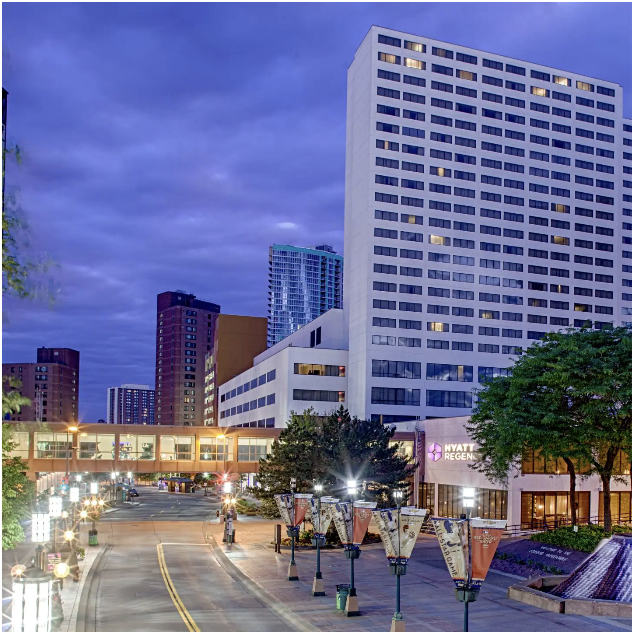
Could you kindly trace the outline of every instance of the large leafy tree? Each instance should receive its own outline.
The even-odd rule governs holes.
[[[322,482],[329,494],[343,494],[348,480],[352,478],[363,484],[363,496],[367,499],[375,499],[382,504],[388,503],[388,493],[394,488],[404,488],[406,479],[412,475],[414,467],[410,459],[397,453],[397,445],[388,445],[394,434],[394,429],[383,426],[380,422],[363,420],[351,416],[343,406],[326,417],[318,417],[311,408],[300,415],[293,414],[287,426],[273,445],[271,454],[261,460],[258,481],[260,485],[253,490],[256,496],[266,505],[272,502],[273,495],[290,491],[290,478],[296,478],[298,492],[312,492],[314,481]]]
[[[547,334],[542,342],[531,346],[517,358],[509,376],[495,378],[483,386],[468,428],[471,437],[479,446],[480,461],[471,465],[492,480],[506,480],[513,467],[519,469],[524,453],[535,450],[544,459],[563,458],[570,474],[572,509],[575,520],[574,492],[577,465],[587,465],[589,473],[598,475],[602,482],[604,498],[604,528],[611,531],[611,502],[610,485],[620,453],[632,454],[632,330],[622,327],[597,330],[585,329]]]
[[[27,518],[29,514],[30,505],[35,493],[35,484],[27,479],[25,472],[29,467],[20,457],[13,457],[9,454],[15,445],[11,438],[12,430],[9,424],[3,424],[2,429],[2,546],[3,550],[14,548],[20,542],[24,540],[24,533],[20,521]]]

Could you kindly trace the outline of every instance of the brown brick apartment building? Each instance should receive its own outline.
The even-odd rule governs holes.
[[[31,406],[22,407],[21,412],[7,417],[13,421],[26,421],[61,422],[76,424],[78,420],[79,396],[79,373],[80,355],[78,351],[67,348],[49,348],[43,347],[37,349],[37,363],[3,363],[2,375],[21,381],[21,387],[10,387],[3,378],[3,390],[18,390],[33,402]]]

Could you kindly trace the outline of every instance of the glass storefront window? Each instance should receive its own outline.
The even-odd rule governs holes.
[[[522,462],[522,474],[568,474],[568,469],[564,460],[560,458],[556,459],[550,458],[545,461],[541,454],[532,452],[528,452],[524,454]],[[591,469],[589,463],[584,463],[579,466],[574,459],[576,473],[587,473]]]
[[[12,457],[19,457],[24,459],[28,459],[29,445],[29,432],[12,432],[11,437],[11,441],[14,445],[13,449],[8,453]]]
[[[611,516],[613,524],[632,524],[632,519],[631,492],[627,492],[611,492]],[[604,518],[603,501],[603,492],[599,492],[599,521],[602,522]]]
[[[242,461],[257,462],[259,459],[265,457],[270,451],[274,439],[258,438],[238,437],[238,461]]]
[[[498,490],[478,487],[475,491],[475,506],[472,513],[473,516],[489,519],[506,519],[508,494],[507,490]],[[439,484],[436,512],[438,516],[457,518],[461,515],[466,513],[462,503],[463,487],[461,486]]]
[[[553,528],[570,522],[571,510],[569,499],[569,492],[521,492],[521,522],[522,528],[542,528],[546,526]],[[587,522],[590,516],[590,492],[576,492],[577,516],[579,523]]]
[[[219,439],[215,437],[200,437],[200,461],[232,461],[233,449],[233,438]]]
[[[35,454],[35,458],[42,459],[61,459],[72,458],[72,446],[73,438],[72,433],[53,433],[35,432],[35,443],[36,447]]]
[[[160,455],[161,460],[193,460],[194,452],[193,448],[195,436],[161,436]]]
[[[78,437],[78,458],[88,460],[114,460],[115,434],[89,433],[81,433]]]
[[[420,483],[419,493],[420,507],[428,509],[428,514],[431,516],[437,515],[435,513],[435,483]]]
[[[119,438],[119,460],[155,460],[155,436],[151,435],[122,434]]]

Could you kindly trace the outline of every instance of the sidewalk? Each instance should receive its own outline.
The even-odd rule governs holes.
[[[239,520],[236,524],[236,543],[231,546],[222,545],[223,524],[207,522],[207,531],[214,535],[215,541],[231,563],[269,595],[308,624],[328,632],[389,631],[395,604],[395,577],[389,574],[387,559],[380,543],[363,547],[361,557],[355,564],[355,578],[361,617],[347,618],[335,609],[335,584],[349,583],[349,563],[341,549],[321,550],[321,569],[325,582],[326,597],[311,597],[311,587],[315,569],[315,551],[300,549],[296,554],[300,582],[287,582],[287,569],[290,557],[288,550],[276,555],[266,544],[271,541],[275,521]],[[462,631],[463,605],[456,601],[453,584],[441,555],[436,539],[430,536],[420,536],[409,565],[408,574],[402,578],[402,609],[408,632],[458,632]],[[470,606],[470,632],[496,632],[509,629],[513,632],[526,632],[555,630],[573,632],[632,630],[628,622],[555,614],[507,599],[507,586],[520,581],[498,575],[488,577],[477,602]]]

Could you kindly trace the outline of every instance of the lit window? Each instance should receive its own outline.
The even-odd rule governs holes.
[[[444,177],[448,174],[446,174],[446,169],[443,167],[437,167],[436,170],[436,175],[439,176]]]
[[[586,82],[579,81],[576,81],[576,87],[581,90],[592,92],[594,91],[594,85]]]
[[[381,52],[379,52],[378,55],[378,60],[381,61],[394,64],[399,64],[399,57],[395,55]]]
[[[428,324],[428,328],[430,331],[439,332],[444,332],[449,331],[448,326],[447,324],[439,322],[429,322]]]
[[[409,41],[405,41],[405,48],[413,51],[422,53],[425,52],[425,45],[423,44]]]
[[[533,86],[531,86],[531,94],[536,96],[547,97],[549,96],[549,92],[547,89],[539,87]]]
[[[423,70],[425,70],[425,62],[422,61],[409,58],[404,58],[404,64],[406,67],[418,69]]]
[[[468,71],[461,70],[457,70],[457,76],[458,78],[472,81],[476,81],[476,77],[475,73]]]
[[[571,87],[571,79],[565,77],[553,75],[553,79],[555,84]]]
[[[569,212],[569,208],[567,205],[559,204],[552,204],[552,209],[554,212],[567,213]]]
[[[446,237],[435,235],[430,235],[430,242],[431,244],[440,245],[446,245]]]
[[[556,236],[552,236],[551,238],[551,242],[558,245],[570,245],[570,240],[568,237]]]

